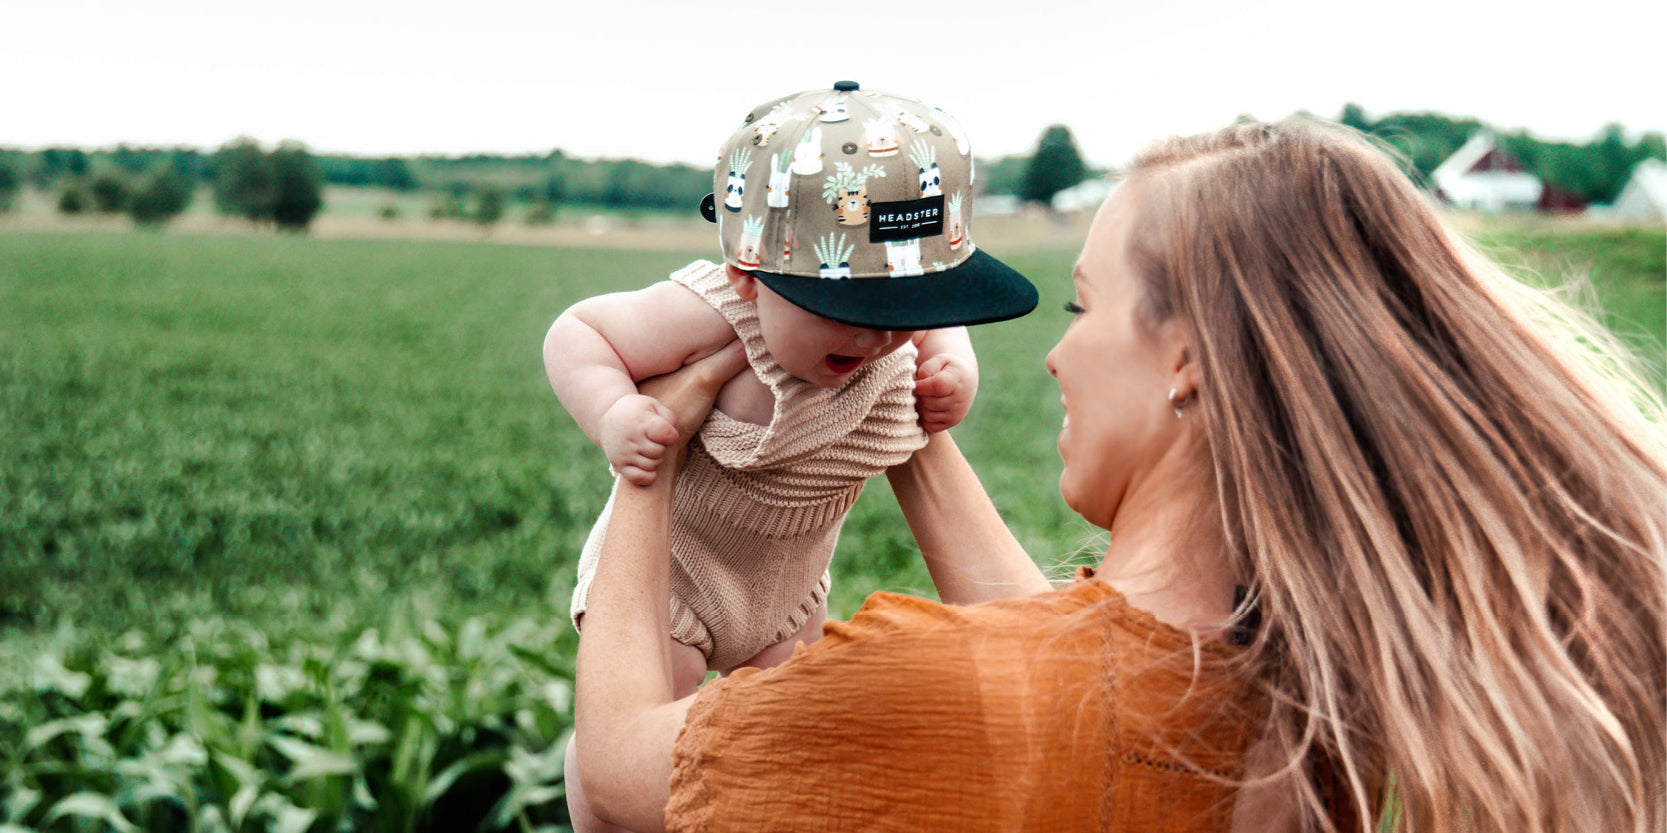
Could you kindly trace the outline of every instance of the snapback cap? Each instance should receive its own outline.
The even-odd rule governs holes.
[[[1025,315],[1037,305],[1037,289],[1022,275],[974,246],[970,232],[974,164],[966,134],[947,113],[910,99],[862,89],[853,81],[840,81],[831,88],[804,92],[759,105],[721,148],[714,180],[714,194],[702,210],[718,222],[725,262],[749,272],[782,297],[813,314],[852,325],[885,330],[915,330],[998,321]]]

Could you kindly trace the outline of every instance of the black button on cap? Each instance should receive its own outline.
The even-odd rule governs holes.
[[[705,220],[711,223],[716,223],[717,219],[715,209],[715,194],[708,194],[704,198],[700,205],[700,210],[701,214]]]
[[[861,87],[856,81],[842,80],[834,83],[833,88],[838,91],[848,92],[857,90]]]

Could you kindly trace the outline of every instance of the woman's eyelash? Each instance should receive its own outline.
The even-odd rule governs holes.
[[[1064,304],[1064,310],[1069,313],[1076,315],[1085,312],[1085,309],[1073,301],[1066,301]]]

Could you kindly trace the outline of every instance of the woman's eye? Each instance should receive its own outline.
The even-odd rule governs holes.
[[[1086,311],[1085,309],[1073,301],[1066,301],[1064,304],[1064,310],[1073,315],[1079,315]]]

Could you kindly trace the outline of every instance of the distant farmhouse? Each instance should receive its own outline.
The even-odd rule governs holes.
[[[1526,170],[1512,154],[1498,146],[1497,139],[1490,131],[1475,132],[1466,143],[1435,168],[1431,176],[1437,195],[1451,205],[1463,209],[1492,213],[1513,210],[1528,210],[1536,207],[1545,187],[1540,179]]]
[[[1632,220],[1661,220],[1667,217],[1667,163],[1655,158],[1647,158],[1636,165],[1628,182],[1616,199],[1607,213],[1612,216]]]
[[[1094,210],[1103,202],[1120,182],[1107,176],[1089,178],[1071,187],[1057,192],[1052,199],[1053,210],[1064,212]]]
[[[1437,196],[1454,207],[1487,213],[1535,210],[1553,212],[1579,211],[1585,208],[1585,200],[1547,185],[1498,142],[1497,137],[1489,131],[1481,130],[1473,134],[1468,141],[1438,166],[1431,177]]]

